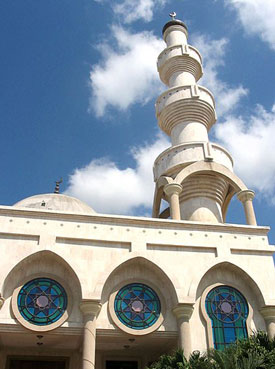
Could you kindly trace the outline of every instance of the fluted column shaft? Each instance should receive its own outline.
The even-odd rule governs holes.
[[[95,365],[95,358],[96,336],[96,319],[99,312],[101,308],[101,304],[97,301],[85,301],[80,304],[80,308],[83,314],[84,327],[83,336],[82,364],[82,369],[94,369]]]

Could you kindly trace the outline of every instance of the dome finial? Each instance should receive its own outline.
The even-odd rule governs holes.
[[[172,12],[168,15],[173,19],[171,20],[175,20],[176,14],[177,16],[176,12]]]
[[[60,185],[63,181],[62,176],[59,181],[55,181],[56,185],[55,186],[54,193],[59,194]]]
[[[162,31],[163,35],[167,28],[169,28],[171,26],[179,26],[183,27],[187,32],[187,28],[185,24],[180,20],[175,18],[177,14],[176,12],[171,12],[169,15],[171,18],[164,26]]]

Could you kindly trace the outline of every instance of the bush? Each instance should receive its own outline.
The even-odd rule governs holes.
[[[199,351],[195,351],[190,355],[189,360],[186,359],[182,350],[177,350],[171,354],[164,354],[147,369],[275,369],[275,338],[269,339],[265,332],[257,332],[246,339],[238,341],[235,343],[227,347],[224,351],[220,351],[213,349],[206,353],[201,354]]]

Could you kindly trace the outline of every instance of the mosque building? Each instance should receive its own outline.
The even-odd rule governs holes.
[[[156,101],[156,113],[160,129],[171,137],[171,146],[156,158],[154,166],[155,191],[152,218],[98,214],[81,200],[57,193],[36,195],[22,200],[12,206],[0,206],[1,297],[0,302],[0,369],[142,369],[161,355],[178,347],[182,348],[187,357],[194,350],[204,351],[212,347],[220,349],[240,338],[246,337],[256,330],[263,330],[273,337],[275,333],[275,288],[275,275],[273,259],[274,248],[269,244],[267,236],[269,228],[257,225],[252,202],[254,194],[233,172],[233,162],[229,153],[220,145],[209,142],[208,133],[216,120],[215,101],[210,91],[197,84],[202,75],[202,60],[199,51],[187,43],[188,32],[185,23],[173,17],[163,28],[163,37],[167,46],[158,57],[157,65],[161,81],[168,87]],[[235,194],[243,206],[247,225],[226,224],[226,214],[229,203]],[[163,201],[168,202],[169,207],[161,212]]]

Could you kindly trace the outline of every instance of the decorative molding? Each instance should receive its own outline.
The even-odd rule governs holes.
[[[51,335],[74,335],[78,336],[83,334],[83,326],[81,323],[81,326],[77,327],[65,326],[57,328],[49,333]],[[0,323],[0,332],[5,333],[16,333],[25,334],[26,332],[26,328],[16,323],[16,319],[12,324],[10,323]]]
[[[243,190],[237,193],[237,196],[239,200],[243,203],[247,201],[251,201],[253,200],[255,196],[255,192],[251,190],[247,189],[248,190]]]
[[[209,90],[201,86],[196,86],[198,93],[196,93],[195,97],[191,94],[196,92],[193,84],[188,86],[179,86],[171,88],[166,91],[160,96],[156,102],[156,113],[158,120],[158,124],[163,131],[170,136],[172,130],[177,124],[185,122],[195,122],[200,123],[206,126],[208,131],[216,121],[215,103],[213,96]]]
[[[101,309],[102,305],[99,300],[83,300],[80,304],[79,306],[84,316],[90,315],[97,316],[99,313]]]
[[[115,338],[124,337],[125,335],[125,333],[115,329],[111,330],[112,329],[96,329],[97,337],[111,337]],[[151,339],[155,338],[162,339],[173,338],[177,338],[178,336],[178,330],[174,330],[176,331],[155,331],[150,334]]]
[[[113,322],[120,330],[132,335],[143,336],[156,331],[160,327],[164,320],[164,317],[166,313],[166,305],[165,300],[161,292],[157,286],[156,286],[150,281],[143,279],[140,278],[136,279],[129,279],[122,282],[117,285],[114,289],[109,298],[108,305],[108,310]],[[114,308],[115,298],[120,289],[128,284],[132,283],[142,283],[149,286],[155,291],[158,296],[160,303],[161,308],[160,315],[156,322],[151,326],[147,328],[139,330],[131,329],[133,328],[128,327],[120,321],[115,312]]]
[[[67,321],[71,313],[73,305],[73,295],[69,286],[66,281],[62,279],[54,274],[46,273],[43,272],[42,274],[38,273],[29,276],[22,281],[20,286],[15,289],[12,296],[11,303],[12,310],[16,319],[21,325],[30,330],[36,332],[46,332],[51,331],[59,327],[66,321]],[[43,277],[48,278],[55,280],[65,289],[67,296],[67,307],[65,311],[61,317],[55,322],[48,325],[42,326],[36,325],[31,323],[24,318],[19,311],[17,302],[18,294],[23,286],[28,282],[34,279]]]
[[[275,321],[275,305],[268,305],[266,306],[261,309],[260,310],[261,315],[265,318],[264,319],[268,321],[269,320]]]
[[[180,194],[182,190],[182,185],[181,185],[177,183],[170,183],[164,186],[164,190],[165,194],[169,197],[173,194]]]
[[[194,310],[194,303],[180,303],[180,304],[173,308],[173,312],[176,317],[178,320],[181,319],[185,321],[189,321]]]
[[[39,220],[48,219],[59,221],[80,222],[88,223],[92,225],[96,224],[98,227],[103,226],[116,224],[118,226],[141,226],[151,228],[151,227],[173,229],[177,223],[177,230],[191,230],[205,231],[232,232],[250,235],[249,234],[266,236],[270,229],[270,227],[264,226],[254,226],[234,224],[212,224],[199,222],[187,221],[165,220],[167,219],[152,218],[128,216],[102,215],[81,215],[75,214],[53,213],[52,211],[30,210],[25,209],[21,210],[6,206],[0,206],[0,215],[31,217],[35,218],[39,216]],[[102,240],[102,237],[97,239]]]
[[[100,240],[96,239],[86,238],[81,238],[61,237],[56,237],[56,242],[57,244],[61,244],[65,246],[70,245],[84,246],[97,247],[105,247],[110,248],[125,249],[129,251],[131,248],[131,242],[104,240],[100,239]]]

